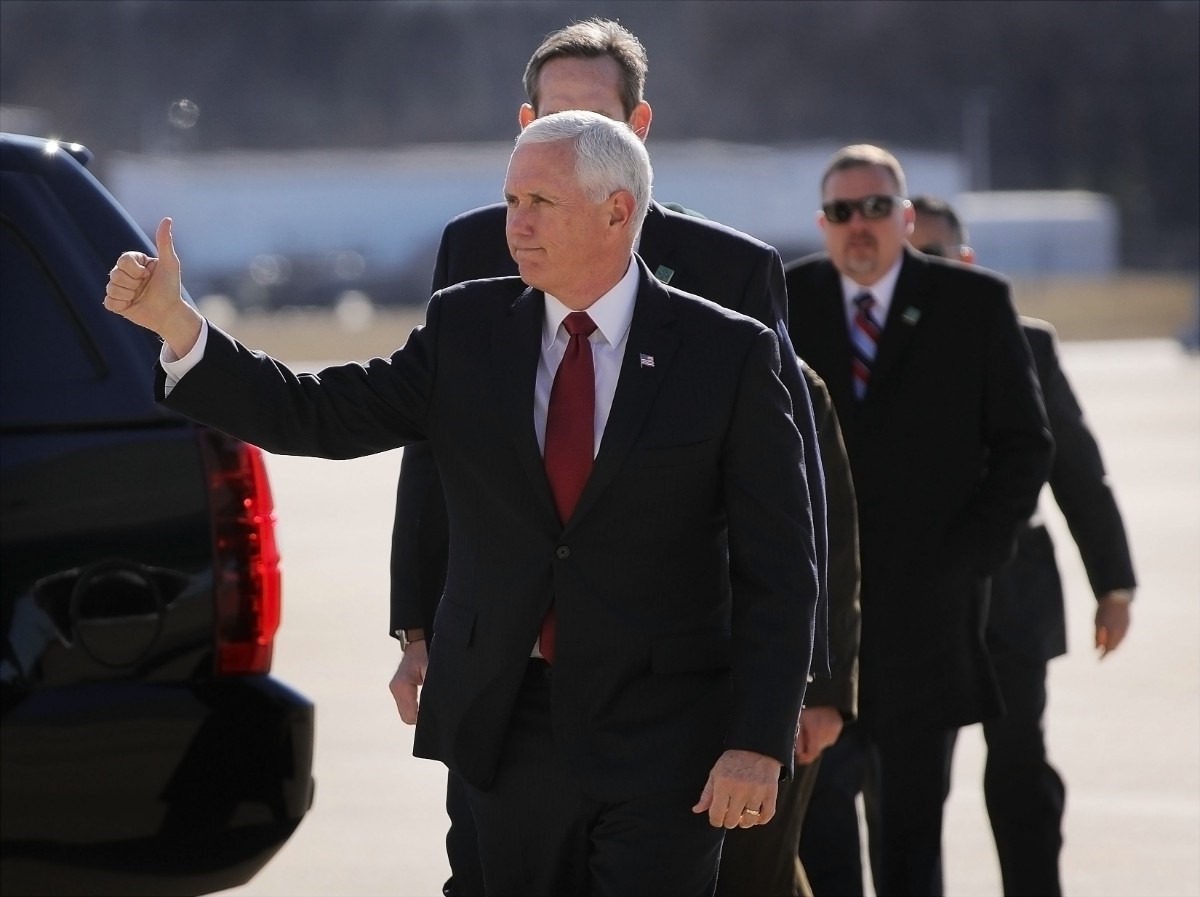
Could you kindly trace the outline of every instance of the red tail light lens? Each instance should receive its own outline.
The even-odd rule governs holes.
[[[274,640],[281,618],[281,583],[273,501],[261,450],[214,431],[203,431],[208,472],[210,501],[212,506],[216,565],[216,672],[220,675],[264,674],[270,671]]]

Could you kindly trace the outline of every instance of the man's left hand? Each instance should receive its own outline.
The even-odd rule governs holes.
[[[699,801],[693,808],[694,813],[708,813],[710,822],[714,827],[733,828],[747,828],[768,823],[775,813],[781,763],[774,758],[754,752],[741,750],[730,750],[723,753],[712,769]]]

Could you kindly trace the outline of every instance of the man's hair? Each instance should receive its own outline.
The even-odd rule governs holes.
[[[530,58],[525,71],[523,81],[527,98],[536,116],[539,107],[538,82],[541,71],[549,60],[560,58],[578,58],[587,59],[611,57],[619,68],[619,94],[626,120],[632,116],[634,110],[643,100],[648,63],[645,49],[636,36],[615,21],[598,18],[591,18],[568,26],[548,35]]]
[[[601,202],[617,190],[627,190],[634,196],[636,205],[635,221],[639,230],[649,206],[653,174],[648,153],[643,143],[625,123],[617,122],[597,113],[585,111],[565,111],[534,119],[516,138],[516,148],[527,144],[546,143],[568,140],[574,144],[576,157],[574,172],[586,196],[593,202]]]
[[[879,167],[886,171],[894,182],[898,196],[905,197],[907,192],[906,179],[899,161],[887,150],[877,146],[868,144],[858,144],[844,147],[836,152],[827,165],[821,179],[820,186],[822,197],[829,178],[836,172],[859,167]]]
[[[920,195],[911,198],[912,205],[917,215],[924,215],[942,219],[948,227],[954,242],[958,244],[965,244],[968,238],[966,229],[958,215],[949,203],[937,197],[929,195]]]

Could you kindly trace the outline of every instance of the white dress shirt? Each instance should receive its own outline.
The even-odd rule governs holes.
[[[597,327],[590,337],[595,377],[594,457],[598,451],[613,401],[632,318],[638,283],[638,266],[631,261],[621,281],[585,310]],[[548,404],[555,374],[567,348],[569,337],[562,323],[571,310],[550,294],[545,294],[545,312],[540,356],[535,387],[534,422],[539,446],[543,452]]]

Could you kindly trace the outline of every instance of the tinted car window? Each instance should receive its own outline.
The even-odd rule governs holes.
[[[36,384],[44,400],[54,402],[55,387],[69,389],[81,383],[98,379],[104,373],[99,354],[74,314],[69,302],[31,246],[19,236],[9,222],[0,222],[0,295],[4,295],[5,314],[20,315],[21,327],[0,327],[0,379],[6,390],[26,384]]]
[[[5,279],[0,296],[5,327],[3,396],[0,424],[7,428],[85,426],[121,420],[166,420],[168,416],[154,404],[151,380],[158,343],[151,332],[131,326],[102,308],[107,273],[120,251],[102,255],[84,233],[119,239],[123,232],[137,249],[145,238],[94,201],[99,185],[70,160],[61,158],[41,171],[16,166],[0,171]],[[28,324],[49,326],[49,331],[30,337],[26,328],[27,317],[42,315]],[[2,144],[4,165],[23,161]],[[8,282],[8,259],[18,262],[14,283]],[[14,346],[20,360],[8,357],[10,342],[24,340],[26,345]],[[60,194],[81,197],[68,207]],[[42,306],[34,309],[34,296]],[[34,290],[28,299],[23,290]]]

